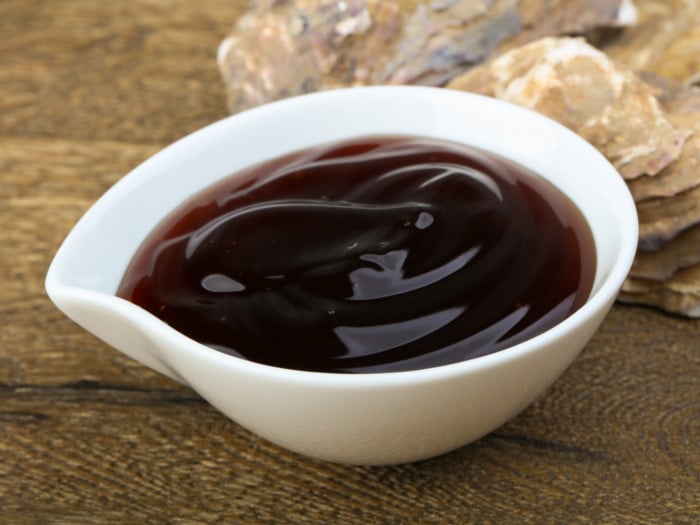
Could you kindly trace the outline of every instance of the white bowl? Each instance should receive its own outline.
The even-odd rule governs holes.
[[[557,123],[524,109],[492,99],[445,89],[395,86],[343,89],[288,99],[232,116],[187,136],[140,165],[108,191],[78,222],[58,251],[46,277],[47,294],[68,317],[109,344],[150,367],[193,388],[224,414],[268,440],[300,453],[337,462],[364,464],[391,464],[423,459],[458,448],[488,433],[515,416],[556,380],[589,340],[611,306],[633,260],[637,243],[637,219],[630,193],[614,168],[589,144]],[[597,269],[593,289],[587,303],[564,321],[540,335],[500,352],[459,363],[414,371],[367,374],[337,374],[287,370],[251,362],[210,349],[186,337],[134,304],[114,296],[124,272],[140,243],[162,218],[190,195],[249,165],[306,147],[352,137],[386,134],[417,135],[467,143],[512,159],[551,180],[577,204],[591,225],[597,252]]]

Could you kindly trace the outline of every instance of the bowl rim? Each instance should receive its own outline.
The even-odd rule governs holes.
[[[206,360],[218,366],[234,367],[243,372],[259,376],[272,376],[290,382],[298,382],[342,388],[412,384],[452,378],[478,372],[522,358],[565,337],[578,326],[587,322],[612,302],[629,271],[637,250],[638,224],[635,204],[629,191],[621,176],[610,177],[611,188],[623,198],[619,205],[618,214],[627,221],[619,226],[624,233],[617,248],[615,260],[608,273],[583,305],[575,312],[544,332],[519,343],[493,353],[449,364],[403,371],[345,373],[312,371],[282,368],[252,361],[215,350],[188,337],[126,299],[62,282],[59,270],[77,227],[90,221],[92,216],[103,206],[108,195],[113,197],[130,182],[132,173],[155,158],[167,155],[174,149],[186,148],[203,136],[221,134],[231,119],[255,118],[258,114],[271,112],[298,101],[347,96],[348,92],[361,93],[403,91],[430,97],[463,97],[475,99],[479,104],[506,107],[508,111],[557,129],[557,133],[579,143],[582,148],[617,174],[616,170],[601,153],[577,134],[555,121],[531,110],[508,102],[477,94],[443,88],[404,85],[400,86],[370,86],[342,88],[306,94],[272,102],[223,118],[191,133],[163,148],[120,179],[85,212],[62,243],[52,261],[46,276],[45,285],[48,295],[58,305],[61,298],[85,299],[117,311],[130,318],[138,325],[166,343],[188,353],[196,359]]]

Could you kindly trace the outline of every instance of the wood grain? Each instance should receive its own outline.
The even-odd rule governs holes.
[[[431,461],[392,467],[346,467],[302,458],[261,440],[217,412],[192,391],[145,368],[109,348],[65,319],[46,299],[42,284],[47,265],[63,237],[86,208],[116,180],[163,145],[226,114],[224,95],[214,64],[215,47],[242,9],[244,2],[201,0],[98,2],[71,0],[56,2],[5,0],[0,7],[0,279],[0,523],[177,523],[697,523],[700,515],[700,325],[640,308],[616,306],[593,341],[547,394],[511,422],[476,443]]]

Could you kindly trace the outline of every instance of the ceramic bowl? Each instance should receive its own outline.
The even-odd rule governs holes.
[[[50,298],[71,319],[117,349],[156,370],[191,387],[223,413],[264,438],[299,453],[337,462],[360,464],[391,464],[425,459],[458,448],[494,430],[526,407],[559,377],[592,336],[613,303],[632,262],[637,244],[637,219],[630,193],[614,168],[588,143],[558,124],[533,112],[496,100],[446,89],[396,86],[342,89],[297,97],[259,107],[219,121],[171,145],[133,170],[97,201],[72,230],[56,254],[45,281]],[[133,254],[150,231],[181,202],[207,186],[246,167],[292,151],[347,138],[392,134],[424,136],[465,143],[508,157],[548,178],[579,206],[592,228],[597,254],[597,269],[593,289],[585,305],[558,325],[536,337],[499,352],[460,363],[413,371],[369,374],[337,374],[289,370],[259,364],[221,353],[189,339],[137,306],[114,295]]]

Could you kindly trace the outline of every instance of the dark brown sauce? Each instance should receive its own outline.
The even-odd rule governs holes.
[[[410,370],[449,364],[491,353],[537,335],[563,320],[587,301],[595,271],[595,253],[590,229],[579,211],[559,190],[527,169],[489,153],[446,142],[406,137],[372,137],[305,150],[256,166],[219,183],[186,202],[154,230],[135,255],[117,294],[134,302],[189,337],[218,350],[261,363],[286,368],[328,372],[377,372]]]

